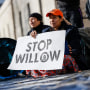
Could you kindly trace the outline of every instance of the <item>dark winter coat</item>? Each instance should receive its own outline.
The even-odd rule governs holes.
[[[83,58],[82,53],[81,41],[81,37],[79,33],[78,28],[71,25],[68,25],[63,21],[60,27],[59,26],[59,30],[66,30],[66,40],[68,43],[72,48],[72,54],[71,54],[75,59],[78,65],[81,70],[87,69],[86,65],[84,64],[83,60],[82,56]]]
[[[26,34],[29,35],[30,35],[31,32],[35,30],[36,30],[38,34],[40,33],[52,31],[53,30],[50,26],[46,25],[44,25],[41,23],[38,27],[34,28],[33,28]]]
[[[78,31],[78,28],[75,27],[71,25],[68,25],[63,21],[60,27],[59,26],[59,30],[66,30],[66,39],[68,43],[72,48],[73,54],[78,54],[81,53],[81,47],[80,42],[81,38]],[[78,50],[78,53],[77,52]],[[76,52],[77,53],[75,53],[75,52]]]

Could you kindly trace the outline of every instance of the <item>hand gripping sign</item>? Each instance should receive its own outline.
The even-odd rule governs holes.
[[[26,36],[18,38],[17,43],[14,54],[12,60],[12,61],[9,67],[8,68],[8,69],[17,70],[49,70],[62,69],[63,60],[64,56],[65,38],[65,32],[66,34],[65,30],[61,30],[63,31],[55,31],[43,33],[42,34],[38,34],[36,38],[34,38],[30,36]]]

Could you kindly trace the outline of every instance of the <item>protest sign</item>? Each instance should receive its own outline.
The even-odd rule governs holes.
[[[9,67],[8,68],[8,69],[17,70],[49,70],[62,69],[63,60],[64,56],[65,40],[65,32],[66,34],[65,30],[61,30],[63,31],[56,31],[48,32],[40,34],[37,35],[36,38],[34,38],[30,36],[26,36],[18,38],[17,43],[14,54],[12,60],[12,61]]]

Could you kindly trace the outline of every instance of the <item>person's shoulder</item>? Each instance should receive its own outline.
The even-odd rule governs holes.
[[[76,28],[75,26],[71,25],[66,25],[67,29],[69,28],[73,28],[71,29]]]
[[[48,25],[43,25],[44,28],[52,27]]]
[[[75,26],[71,25],[67,25],[66,28],[66,35],[70,34],[73,35],[71,34],[75,34],[79,35],[79,29]]]
[[[66,30],[71,30],[69,31],[74,30],[78,30],[78,27],[71,25],[67,25],[66,28]]]
[[[53,28],[51,26],[47,25],[43,25],[43,29],[42,32],[46,32],[53,31]]]

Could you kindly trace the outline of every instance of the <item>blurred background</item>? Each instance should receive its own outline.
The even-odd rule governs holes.
[[[8,37],[7,38],[17,39],[18,37],[25,36],[30,29],[29,22],[28,24],[29,14],[30,14],[34,12],[38,12],[43,16],[43,20],[44,24],[50,25],[49,24],[49,20],[50,19],[46,18],[46,13],[55,8],[59,8],[59,5],[58,0],[0,0],[0,38]],[[86,11],[85,9],[87,0],[80,0],[80,5],[83,17],[84,28],[85,27],[89,27],[90,25],[90,19],[89,21],[86,15]]]

